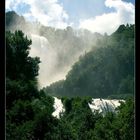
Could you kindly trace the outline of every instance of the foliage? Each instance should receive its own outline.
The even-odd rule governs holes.
[[[31,40],[28,40],[27,36],[25,37],[23,32],[21,31],[16,31],[13,33],[7,30],[6,35],[6,68],[7,66],[6,73],[6,108],[7,110],[6,115],[6,119],[7,139],[20,139],[24,140],[29,139],[34,139],[35,136],[40,137],[39,135],[43,135],[43,132],[39,134],[37,136],[37,130],[43,128],[44,123],[43,120],[46,116],[47,115],[49,119],[53,120],[54,119],[51,114],[53,111],[53,98],[48,96],[47,97],[41,92],[43,91],[38,92],[37,81],[36,77],[38,74],[39,66],[37,65],[41,62],[40,61],[38,57],[33,58],[29,56],[29,45],[31,45]],[[36,99],[40,103],[36,104]],[[43,105],[44,109],[42,110],[41,106],[42,107]],[[40,124],[42,120],[43,124]],[[43,126],[38,126],[39,124]],[[35,114],[38,113],[38,115]],[[50,123],[52,122],[51,120]]]
[[[98,98],[103,97],[101,98],[106,98],[109,96],[114,95],[118,96],[120,95],[124,95],[124,96],[129,94],[133,96],[134,94],[134,70],[135,64],[134,66],[135,61],[134,52],[134,25],[121,25],[116,32],[109,36],[104,36],[104,38],[97,43],[97,46],[91,51],[80,57],[78,61],[73,65],[71,70],[67,73],[66,80],[56,82],[49,86],[43,89],[45,91],[51,95],[64,96],[90,96]]]
[[[110,39],[106,36],[107,41],[110,45],[110,47],[102,41],[99,45],[106,45],[100,49],[96,49],[84,55],[73,67],[67,76],[66,80],[52,86],[46,94],[46,89],[38,91],[37,78],[40,62],[38,57],[34,58],[29,56],[29,47],[32,41],[23,35],[25,34],[21,31],[9,32],[11,31],[6,32],[6,51],[7,49],[6,58],[6,139],[9,140],[80,140],[134,140],[134,99],[130,97],[126,102],[122,102],[120,107],[117,108],[117,113],[109,112],[104,116],[97,112],[93,114],[87,103],[91,103],[92,96],[82,97],[84,95],[88,95],[105,97],[111,94],[116,93],[115,95],[125,94],[123,95],[133,94],[134,75],[134,71],[132,67],[134,64],[133,55],[132,53],[134,48],[133,43],[133,36],[131,31],[133,31],[133,26],[128,27],[122,26],[121,27],[118,32],[113,34]],[[66,111],[61,115],[60,120],[52,116],[54,100],[52,96],[48,96],[51,92],[52,87],[54,95],[59,95],[56,91],[62,91],[63,96],[62,101]],[[70,27],[66,29],[71,32],[70,37],[73,31]],[[77,97],[71,98],[73,94]],[[58,35],[61,31],[57,31]],[[91,90],[94,94],[90,94]],[[76,95],[82,96],[80,98]],[[126,37],[128,41],[126,43]]]

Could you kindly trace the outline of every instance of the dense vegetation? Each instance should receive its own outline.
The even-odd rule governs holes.
[[[113,97],[126,97],[127,95],[132,96],[134,95],[134,66],[135,62],[134,55],[134,25],[121,25],[116,32],[109,36],[104,36],[104,38],[98,42],[97,46],[91,51],[80,57],[78,62],[75,63],[72,67],[71,71],[69,71],[68,75],[67,73],[66,80],[62,80],[55,83],[46,88],[44,88],[44,92],[45,91],[51,95],[60,96],[84,96],[88,95],[94,97],[102,98]]]
[[[7,30],[6,35],[6,138],[10,140],[17,140],[38,139],[39,135],[45,137],[42,135],[40,135],[39,129],[45,131],[45,128],[44,130],[40,128],[40,125],[44,125],[44,121],[48,124],[48,128],[45,126],[48,130],[50,126],[51,127],[48,123],[48,119],[51,124],[51,122],[55,122],[55,118],[52,117],[53,107],[53,98],[48,96],[43,95],[43,93],[38,91],[37,84],[37,80],[36,76],[38,75],[39,65],[40,61],[38,57],[33,58],[29,56],[29,45],[31,45],[31,40],[30,40],[26,37],[22,31],[16,31],[13,33]],[[45,119],[42,118],[45,117]]]
[[[53,117],[52,114],[54,110],[53,106],[54,100],[51,96],[48,96],[49,93],[43,90],[38,91],[37,74],[38,76],[39,65],[40,61],[38,57],[33,58],[29,56],[29,51],[32,41],[27,38],[22,31],[14,31],[16,32],[7,31],[6,34],[6,139],[9,140],[129,140],[134,140],[134,102],[133,98],[129,98],[117,108],[118,112],[107,112],[105,116],[97,112],[92,113],[87,103],[91,101],[91,97],[77,97],[73,98],[69,97],[61,97],[62,101],[65,107],[65,112],[62,113],[60,119]],[[130,93],[133,94],[133,84],[134,73],[133,69],[134,59],[133,52],[134,47],[133,40],[134,38],[132,34],[133,30],[133,26],[128,27],[120,26],[119,30],[111,36],[111,40],[109,36],[105,40],[110,44],[112,40],[112,44],[101,49],[96,49],[84,55],[73,67],[67,76],[66,81],[58,82],[56,89],[61,88],[63,89],[61,82],[66,86],[64,87],[71,86],[67,88],[68,96],[70,92],[73,94],[73,88],[84,85],[86,86],[86,82],[89,84],[88,80],[92,73],[95,78],[96,82],[99,86],[102,78],[104,78],[104,72],[108,72],[110,74],[105,76],[110,79],[110,84],[106,83],[108,81],[102,81],[105,84],[111,85],[115,88],[113,93],[107,87],[106,91],[112,93],[116,94],[115,89],[119,93],[126,94]],[[92,96],[96,97],[97,92],[102,97],[107,92],[104,92],[102,86],[98,89],[95,85],[95,90],[100,90],[95,93]],[[78,95],[84,95],[85,86],[84,89],[79,89]],[[112,58],[116,53],[118,59],[116,61]],[[100,46],[107,44],[104,42],[100,42]],[[117,43],[122,40],[121,46]],[[117,78],[114,82],[113,75]],[[118,73],[117,75],[116,67],[118,67]],[[95,73],[96,73],[99,79],[99,83]],[[119,65],[115,64],[119,61]],[[114,84],[118,84],[116,88]],[[89,93],[89,89],[87,89],[87,93]],[[105,51],[109,52],[111,53],[105,53]],[[91,64],[91,57],[93,62]],[[113,52],[117,50],[117,53]],[[83,80],[85,75],[85,81]],[[124,37],[122,38],[121,33]],[[127,37],[127,43],[126,40],[126,35]],[[93,70],[93,73],[90,71]],[[100,92],[103,92],[101,95]]]
[[[134,103],[133,99],[129,99],[118,108],[118,114],[109,112],[103,117],[99,112],[92,113],[88,105],[91,100],[91,97],[62,98],[66,111],[62,114],[60,120],[52,116],[52,112],[54,111],[53,104],[53,98],[49,96],[46,96],[43,90],[39,91],[37,89],[37,83],[36,78],[38,71],[39,58],[32,58],[28,56],[29,45],[31,44],[31,40],[28,40],[24,35],[22,31],[16,31],[15,33],[7,32],[6,35],[6,46],[7,50],[6,57],[7,65],[6,80],[7,78],[6,87],[6,139],[9,140],[39,140],[87,140],[91,139],[92,140],[129,140],[127,139],[134,140]]]

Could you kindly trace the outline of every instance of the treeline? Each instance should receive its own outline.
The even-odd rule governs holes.
[[[125,27],[125,25],[120,25],[116,32],[109,36],[105,35],[103,39],[99,40],[96,46],[89,52],[80,57],[78,61],[73,65],[71,70],[67,73],[66,80],[62,80],[52,84],[44,89],[45,92],[50,95],[61,96],[85,96],[87,95],[98,98],[124,98],[128,96],[133,96],[134,94],[134,76],[135,64],[134,31],[135,25],[128,25],[128,23]]]
[[[29,56],[29,45],[30,47],[32,41],[27,38],[22,31],[16,31],[13,33],[7,30],[6,35],[6,139],[9,140],[32,140],[43,139],[45,138],[45,134],[50,136],[51,138],[51,133],[55,130],[52,130],[52,126],[50,125],[54,125],[58,123],[56,118],[52,117],[52,113],[54,110],[53,106],[54,100],[53,98],[49,96],[45,96],[43,92],[38,90],[38,85],[36,76],[38,75],[39,65],[40,61],[38,57],[33,58]]]
[[[117,109],[119,113],[107,112],[105,116],[97,112],[92,113],[88,105],[91,100],[91,97],[85,97],[69,98],[63,97],[62,101],[65,107],[65,112],[62,113],[60,119],[53,117],[52,114],[54,110],[53,106],[54,100],[51,96],[46,96],[43,90],[38,91],[37,86],[37,81],[38,69],[39,69],[38,65],[40,61],[38,57],[33,58],[29,56],[29,46],[31,45],[31,41],[26,37],[22,31],[17,31],[12,34],[9,30],[6,34],[6,98],[6,139],[9,140],[90,140],[134,140],[134,101],[132,98],[127,100],[126,103],[122,103],[122,105]]]
[[[117,32],[110,36],[104,36],[104,41],[98,41],[99,46],[103,49],[95,49],[81,57],[79,61],[74,66],[67,76],[66,81],[57,82],[55,90],[53,88],[49,91],[43,89],[39,91],[37,79],[39,67],[40,59],[37,57],[34,58],[29,56],[29,52],[32,41],[26,37],[22,31],[16,31],[14,32],[6,31],[6,139],[9,140],[129,140],[134,140],[134,102],[133,98],[128,99],[117,109],[117,113],[113,112],[107,112],[105,116],[103,116],[98,112],[92,113],[87,103],[91,101],[91,97],[77,97],[73,98],[63,96],[71,96],[73,94],[81,96],[85,95],[85,91],[91,96],[96,98],[96,94],[90,94],[87,86],[90,82],[87,80],[91,80],[91,83],[89,89],[96,83],[92,81],[94,79],[99,80],[94,87],[97,94],[103,97],[106,92],[116,95],[116,91],[125,95],[129,93],[133,96],[133,84],[134,72],[133,68],[134,60],[134,43],[133,45],[134,39],[134,25],[128,26],[121,25]],[[61,113],[60,120],[52,116],[53,110],[54,99],[48,94],[53,95],[62,96],[64,97],[61,98],[65,108],[65,112]],[[102,82],[106,84],[104,75],[105,71],[107,79],[110,79],[110,86],[116,87],[114,84],[119,83],[114,93],[110,91],[108,87],[104,93],[100,94],[103,90],[103,86],[100,86]],[[113,78],[114,74],[118,79]],[[114,65],[118,62],[119,60],[119,65]],[[119,71],[115,71],[118,66]],[[120,46],[119,42],[123,42]],[[113,44],[108,46],[105,44],[112,44]],[[116,59],[112,56],[116,55]],[[81,88],[83,84],[85,87]],[[73,92],[78,90],[80,92]]]

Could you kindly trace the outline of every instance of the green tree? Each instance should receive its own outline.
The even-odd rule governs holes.
[[[134,99],[132,98],[128,98],[126,101],[126,103],[124,103],[120,106],[118,107],[119,111],[119,113],[117,117],[118,117],[117,120],[118,125],[119,127],[121,140],[133,140],[134,138],[134,131],[135,125],[134,121],[135,117],[134,106]]]
[[[6,107],[9,108],[11,107],[14,101],[20,99],[26,100],[31,100],[32,97],[37,97],[38,92],[37,87],[37,81],[36,76],[38,75],[39,65],[40,61],[38,57],[32,58],[29,55],[29,47],[31,44],[31,40],[28,39],[26,35],[25,37],[24,34],[22,31],[16,31],[13,33],[9,31],[7,31],[6,34],[6,100],[7,102]]]

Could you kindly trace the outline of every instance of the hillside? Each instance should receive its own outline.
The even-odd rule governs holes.
[[[14,11],[10,11],[6,13],[6,30],[14,32],[16,30],[22,30],[32,41],[31,49],[30,51],[30,55],[34,57],[39,55],[41,62],[39,65],[40,67],[38,79],[39,79],[39,83],[41,88],[61,79],[65,79],[65,77],[68,72],[73,64],[77,61],[78,61],[79,56],[84,54],[85,52],[89,52],[98,42],[99,39],[100,41],[103,37],[104,36],[98,33],[92,33],[87,30],[83,30],[75,29],[69,26],[67,28],[63,29],[53,28],[55,27],[44,26],[37,22],[30,22],[25,20],[24,17],[20,16],[16,13]]]
[[[69,98],[71,97],[62,97],[57,100],[52,97],[47,95],[50,92],[44,92],[44,90],[38,90],[38,81],[37,77],[39,73],[39,67],[40,59],[37,57],[31,57],[29,52],[32,41],[21,31],[17,31],[13,32],[9,31],[6,31],[6,139],[11,140],[129,140],[133,140],[134,138],[134,115],[134,105],[135,101],[131,98],[128,99],[120,104],[118,101],[113,103],[121,105],[115,109],[111,104],[112,100],[102,99],[98,99],[92,98],[92,94],[90,97],[81,97],[82,93],[79,97]],[[88,85],[90,83],[88,81],[89,77],[84,75],[93,74],[95,77],[94,71],[97,73],[97,79],[99,79],[99,85],[101,80],[100,75],[103,71],[101,68],[101,63],[104,67],[104,71],[108,70],[110,73],[115,66],[111,63],[113,56],[117,53],[113,53],[113,51],[119,50],[120,52],[119,54],[122,54],[119,60],[122,60],[122,66],[120,63],[119,68],[123,68],[119,71],[121,76],[118,79],[122,80],[122,75],[126,77],[129,73],[130,76],[121,83],[126,86],[122,86],[127,92],[132,90],[130,85],[126,85],[131,83],[129,79],[133,78],[134,72],[132,68],[134,61],[130,57],[132,52],[133,46],[133,37],[127,32],[127,42],[125,42],[127,46],[122,45],[118,50],[118,42],[111,40],[116,40],[116,36],[120,40],[122,33],[113,34],[112,39],[103,39],[111,42],[113,47],[111,51],[110,47],[102,47],[106,42],[100,42],[100,46],[103,48],[98,48],[82,56],[78,62],[74,65],[73,65],[72,69],[68,74],[66,80],[57,83],[56,89],[64,89],[65,85],[65,93],[73,93],[68,90],[66,82],[68,80],[69,84],[73,92],[73,87],[75,87],[77,81],[79,87],[83,86],[85,79]],[[63,104],[65,111],[61,114],[58,113],[63,109],[62,104]],[[77,76],[80,78],[81,82],[76,80]],[[122,32],[129,30],[131,26],[126,28],[122,27],[127,29]],[[99,112],[94,110],[95,108],[99,108]],[[106,110],[103,110],[104,115],[102,115],[101,108]],[[109,59],[110,63],[102,63],[107,61]],[[122,50],[122,46],[127,48],[123,49]],[[110,55],[107,53],[110,50]],[[128,90],[128,86],[131,89],[131,90]],[[93,73],[90,71],[94,69]],[[101,91],[97,88],[99,93]],[[105,103],[107,108],[107,111],[105,107]],[[109,112],[110,109],[114,111]],[[104,66],[108,66],[108,69]],[[84,77],[81,78],[82,74]],[[60,116],[59,119],[56,117]],[[124,40],[126,39],[124,35]],[[130,63],[132,65],[130,68]],[[131,43],[128,41],[132,41]],[[110,78],[114,78],[113,76]],[[85,88],[87,91],[89,90]]]
[[[35,0],[6,0],[5,5],[5,27],[6,73],[5,92],[6,96],[5,115],[5,139],[8,140],[134,140],[136,135],[135,106],[136,108],[135,99],[135,22],[135,7],[136,5],[134,0],[45,0],[41,1]]]
[[[134,95],[134,66],[135,62],[134,49],[134,25],[120,25],[120,26],[112,35],[108,36],[104,36],[103,39],[98,42],[95,48],[94,48],[89,52],[79,57],[79,60],[73,65],[71,69],[68,73],[66,77],[66,80],[62,80],[52,84],[44,89],[45,93],[50,95],[61,96],[91,96],[95,98],[104,98],[111,97],[115,98],[126,97],[127,95],[132,96]]]

